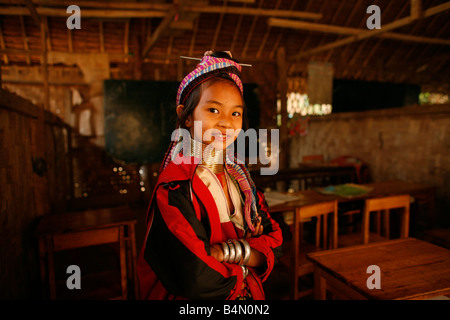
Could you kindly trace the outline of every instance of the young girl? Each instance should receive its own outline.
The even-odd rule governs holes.
[[[176,136],[164,158],[159,179],[153,193],[148,213],[146,238],[140,254],[137,268],[142,299],[265,299],[262,282],[266,280],[273,268],[277,256],[281,253],[282,235],[278,224],[271,218],[262,192],[255,187],[245,165],[236,163],[232,154],[228,152],[245,124],[245,109],[242,83],[240,79],[241,66],[226,52],[207,52],[196,68],[181,82],[177,96],[178,132],[188,132],[189,138],[184,133],[181,140]]]

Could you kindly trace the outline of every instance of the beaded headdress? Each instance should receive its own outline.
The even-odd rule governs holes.
[[[232,60],[224,58],[218,58],[211,56],[206,52],[201,61],[194,70],[183,79],[178,89],[176,103],[177,105],[185,103],[187,98],[194,88],[195,88],[202,83],[212,78],[220,73],[227,73],[236,84],[243,95],[243,86],[240,78],[241,72],[241,65]]]

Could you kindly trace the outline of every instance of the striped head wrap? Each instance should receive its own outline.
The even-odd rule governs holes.
[[[243,96],[243,86],[240,78],[241,70],[241,65],[232,60],[224,58],[217,58],[205,54],[201,61],[194,70],[183,79],[180,85],[177,93],[176,104],[179,105],[185,103],[192,90],[202,83],[212,78],[220,73],[227,73],[235,83]]]

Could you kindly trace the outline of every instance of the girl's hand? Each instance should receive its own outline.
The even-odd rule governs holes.
[[[261,224],[262,220],[261,216],[258,216],[257,220],[255,222],[254,228],[255,226],[255,228],[253,232],[248,232],[245,234],[245,238],[255,237],[260,236],[263,232],[263,225]]]
[[[213,257],[218,261],[221,262],[223,262],[223,250],[221,245],[219,244],[215,244],[210,247],[211,255]]]

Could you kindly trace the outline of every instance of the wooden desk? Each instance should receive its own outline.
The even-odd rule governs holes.
[[[407,238],[352,247],[336,249],[308,254],[308,258],[314,263],[315,298],[321,300],[326,299],[326,291],[330,292],[338,298],[355,300],[364,299],[379,299],[383,300],[406,299],[423,299],[450,294],[450,250],[413,238]],[[367,273],[367,268],[372,265],[376,265],[380,268],[381,280],[381,289],[368,289],[366,282],[372,273]]]
[[[135,297],[138,297],[138,292],[136,270],[136,255],[135,232],[136,216],[128,206],[100,209],[43,216],[40,220],[35,233],[39,241],[39,250],[41,269],[41,277],[44,284],[48,283],[50,291],[50,299],[56,299],[54,260],[54,252],[109,243],[119,243],[119,248],[120,260],[121,294],[120,299],[127,299],[127,282],[129,277],[134,285],[135,293]]]
[[[342,203],[354,201],[364,201],[365,199],[381,197],[393,195],[409,194],[417,200],[428,205],[429,222],[429,226],[434,226],[436,218],[435,209],[435,187],[423,184],[401,181],[385,181],[381,182],[376,182],[365,184],[362,186],[372,187],[372,191],[362,195],[353,197],[344,197],[336,195],[324,194],[318,192],[314,190],[305,190],[292,193],[291,194],[298,197],[298,200],[286,202],[286,203],[274,205],[269,208],[271,212],[293,211],[296,207],[310,204],[328,201],[337,199],[338,203]]]

